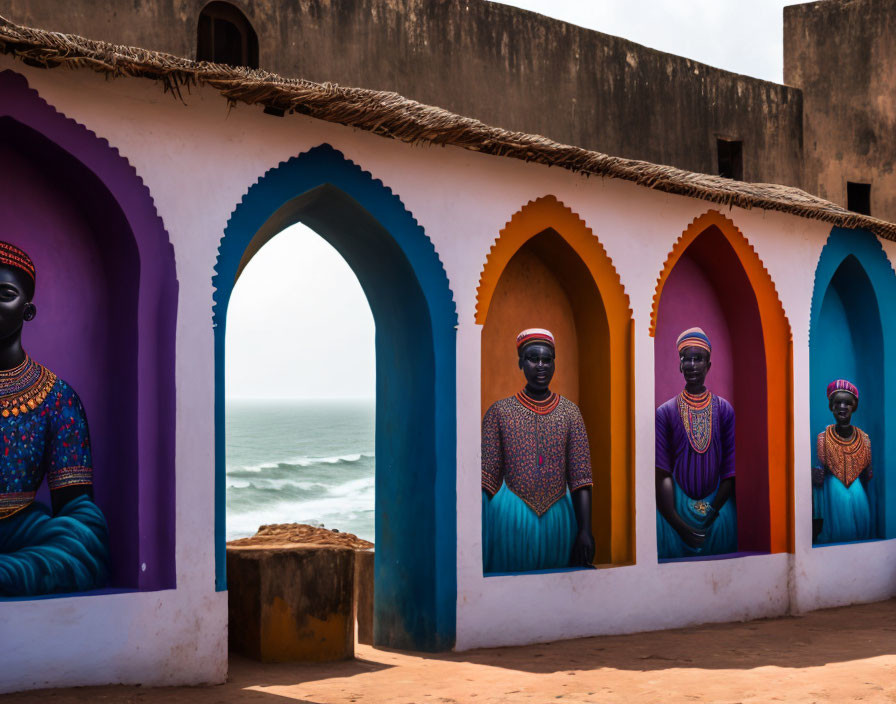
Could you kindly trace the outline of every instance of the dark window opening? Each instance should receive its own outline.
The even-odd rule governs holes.
[[[239,9],[229,3],[216,1],[208,4],[202,11],[199,18],[197,41],[197,60],[254,68],[258,68],[258,44],[257,35],[248,20]]]
[[[847,209],[860,214],[870,215],[870,191],[871,185],[867,183],[861,183],[847,182]]]
[[[731,179],[738,180],[743,180],[743,163],[742,152],[743,142],[739,140],[735,141],[722,139],[717,139],[718,165],[718,172],[720,176]]]

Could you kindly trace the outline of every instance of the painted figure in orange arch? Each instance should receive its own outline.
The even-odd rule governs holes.
[[[526,380],[525,388],[513,396],[497,401],[485,413],[482,431],[483,548],[484,573],[514,572],[591,565],[596,546],[591,530],[592,475],[589,444],[583,419],[577,405],[550,390],[549,386],[555,370],[555,345],[553,335],[547,330],[534,328],[522,331],[517,338],[518,364]]]
[[[735,414],[731,403],[707,390],[705,380],[711,366],[711,343],[701,328],[690,328],[678,337],[676,345],[686,386],[680,394],[661,405],[656,412],[656,443],[655,472],[658,558],[663,559],[730,553],[737,551],[737,520],[734,500],[735,478]]]

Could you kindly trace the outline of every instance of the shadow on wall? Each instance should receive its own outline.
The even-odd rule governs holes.
[[[811,439],[813,464],[817,462],[815,437],[833,422],[826,395],[826,385],[837,377],[851,380],[859,387],[860,403],[852,422],[871,437],[873,477],[868,486],[872,513],[872,538],[896,538],[896,518],[888,506],[896,492],[889,470],[891,449],[895,420],[888,411],[896,401],[896,380],[886,373],[886,360],[896,351],[896,308],[891,304],[896,298],[896,276],[876,236],[864,231],[852,231],[835,228],[822,251],[816,271],[810,332],[810,369]],[[799,528],[810,532],[810,525]]]
[[[654,305],[655,365],[655,403],[657,407],[679,393],[684,386],[676,346],[676,339],[682,331],[695,326],[703,327],[712,343],[712,367],[706,381],[707,389],[731,402],[736,414],[736,491],[739,552],[780,552],[790,549],[791,486],[792,448],[787,434],[791,424],[791,347],[789,326],[773,285],[755,252],[733,223],[713,210],[693,222],[676,244],[659,279]]]
[[[632,455],[631,428],[632,401],[631,310],[615,269],[595,236],[577,216],[551,196],[529,203],[505,226],[484,268],[477,303],[477,320],[482,326],[481,359],[482,370],[481,409],[482,415],[496,401],[513,395],[526,384],[517,362],[516,337],[523,328],[544,327],[555,333],[558,366],[551,388],[580,406],[590,442],[594,483],[592,520],[597,564],[625,564],[634,563]]]
[[[56,112],[33,92],[22,77],[9,71],[0,74],[0,158],[3,164],[0,195],[4,220],[0,238],[20,244],[34,259],[38,273],[35,300],[39,316],[23,330],[23,343],[30,355],[70,383],[85,404],[93,450],[95,499],[109,525],[112,572],[110,587],[148,590],[174,587],[174,342],[177,292],[173,252],[147,189],[127,161],[93,133]],[[49,504],[49,493],[44,483],[37,499]]]

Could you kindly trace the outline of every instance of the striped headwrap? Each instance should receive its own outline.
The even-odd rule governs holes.
[[[0,240],[0,265],[8,266],[22,271],[26,273],[34,284],[35,283],[36,273],[33,262],[25,252],[16,246]]]
[[[830,399],[835,392],[840,391],[848,393],[854,396],[857,402],[859,396],[857,387],[846,379],[837,379],[828,384],[827,389],[827,398]]]
[[[516,343],[518,352],[521,352],[526,345],[537,342],[547,344],[553,349],[555,345],[553,333],[545,329],[534,328],[524,330],[518,334]]]
[[[711,354],[711,344],[705,332],[699,327],[693,327],[681,333],[678,337],[676,343],[677,349],[680,354],[685,347],[696,347],[704,349]]]

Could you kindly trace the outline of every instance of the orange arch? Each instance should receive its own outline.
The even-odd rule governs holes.
[[[793,551],[793,422],[792,335],[789,323],[771,277],[755,250],[734,222],[715,210],[710,210],[695,219],[681,235],[670,252],[658,279],[652,305],[649,334],[655,336],[659,301],[666,281],[680,258],[697,237],[711,227],[718,228],[734,250],[746,274],[757,300],[764,339],[767,379],[769,496],[771,552]]]
[[[594,523],[600,561],[616,564],[634,563],[634,443],[633,318],[629,300],[614,265],[600,242],[583,220],[554,196],[549,195],[530,202],[515,214],[500,232],[486,259],[477,291],[475,322],[481,326],[485,324],[494,294],[502,275],[513,257],[530,239],[548,231],[558,234],[578,257],[592,280],[600,299],[596,305],[606,317],[609,334],[605,343],[610,397],[614,402],[608,421],[591,419],[601,427],[588,428],[590,438],[602,438],[596,443],[592,440],[592,462],[594,471],[596,515]],[[606,394],[605,381],[599,383],[584,374],[580,396]]]

